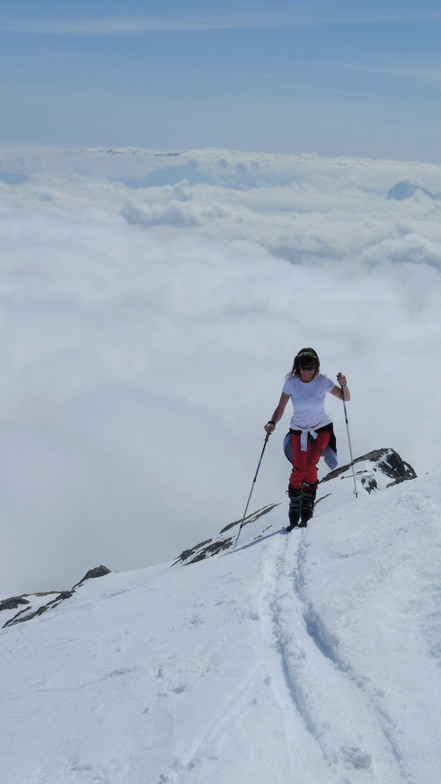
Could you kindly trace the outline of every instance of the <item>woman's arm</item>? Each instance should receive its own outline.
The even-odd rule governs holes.
[[[330,393],[331,394],[342,400],[349,401],[351,397],[350,391],[347,385],[346,375],[339,373],[337,375],[337,379],[339,386],[334,386]]]
[[[265,424],[264,428],[267,433],[273,432],[277,423],[282,417],[286,407],[287,403],[291,396],[282,392],[278,405],[273,413],[271,418],[267,424]]]

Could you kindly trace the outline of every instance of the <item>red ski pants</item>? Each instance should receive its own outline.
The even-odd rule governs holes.
[[[291,433],[291,439],[293,454],[292,459],[293,469],[291,474],[289,483],[292,488],[301,488],[303,480],[309,484],[316,484],[318,477],[318,463],[322,453],[330,441],[331,434],[327,431],[320,431],[312,442],[308,439],[306,452],[301,450],[301,438],[300,434]]]

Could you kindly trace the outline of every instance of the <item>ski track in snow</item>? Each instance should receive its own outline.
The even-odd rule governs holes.
[[[314,743],[319,749],[325,765],[321,782],[328,781],[337,784],[352,784],[385,781],[389,784],[419,784],[407,769],[402,757],[396,737],[396,727],[365,687],[363,679],[354,672],[350,664],[340,659],[337,643],[311,602],[306,599],[304,569],[307,549],[305,545],[306,532],[295,531],[287,537],[274,540],[271,553],[264,562],[263,587],[261,599],[262,632],[269,648],[275,647],[280,660],[280,671],[283,675],[285,690],[279,681],[276,689],[281,708],[287,716],[286,732],[293,762],[297,756],[300,739],[297,734],[300,718]],[[310,780],[303,769],[302,781],[315,782],[317,773],[316,767]],[[286,693],[292,706],[291,712],[287,709]],[[371,749],[378,750],[375,758]],[[270,668],[274,678],[274,665]],[[379,757],[378,749],[383,749]]]
[[[241,548],[188,567],[109,575],[85,585],[67,603],[33,621],[3,630],[1,656],[0,784],[194,784],[437,784],[440,779],[439,680],[441,657],[441,614],[439,610],[441,537],[439,518],[440,479],[387,490],[387,507],[379,494],[316,516],[306,530],[281,533],[286,509],[272,512],[260,532],[246,528]],[[415,511],[425,522],[415,531]]]

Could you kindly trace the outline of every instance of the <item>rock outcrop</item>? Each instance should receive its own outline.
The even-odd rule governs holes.
[[[111,570],[102,565],[88,571],[81,581],[75,584],[72,589],[64,591],[53,591],[31,594],[26,594],[6,599],[0,602],[0,614],[9,612],[20,608],[18,612],[9,617],[3,625],[3,628],[27,621],[39,616],[51,609],[55,608],[63,601],[72,597],[78,587],[80,587],[86,580],[103,576],[110,573]]]
[[[356,476],[360,479],[362,487],[369,493],[379,488],[377,477],[383,475],[392,481],[386,483],[387,488],[408,480],[414,479],[418,476],[411,465],[403,460],[397,452],[391,448],[384,448],[375,450],[353,460],[353,464]],[[352,470],[352,464],[348,464],[328,473],[321,482],[321,484],[346,474]]]
[[[343,492],[350,493],[353,480],[355,474],[357,492],[364,490],[369,494],[376,491],[381,490],[408,480],[415,479],[417,475],[411,465],[405,462],[393,448],[381,448],[370,452],[357,458],[351,463],[338,468],[330,472],[320,481],[317,494],[316,507],[324,502],[335,493],[341,494],[342,490],[340,483],[343,479]],[[223,552],[233,546],[241,520],[236,520],[223,528],[217,537],[203,541],[192,548],[184,550],[172,565],[186,565],[193,564]],[[255,523],[258,519],[272,510],[277,504],[271,504],[247,516],[243,521],[243,527]],[[260,528],[256,540],[267,534],[267,530]]]

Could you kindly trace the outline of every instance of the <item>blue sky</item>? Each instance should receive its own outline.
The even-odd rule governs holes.
[[[69,146],[136,146],[161,149],[180,149],[210,146],[281,153],[311,152],[328,156],[349,155],[441,162],[441,7],[439,2],[398,0],[332,0],[281,2],[186,0],[86,0],[34,0],[30,2],[15,0],[0,4],[0,64],[3,76],[0,92],[2,115],[0,143]]]

